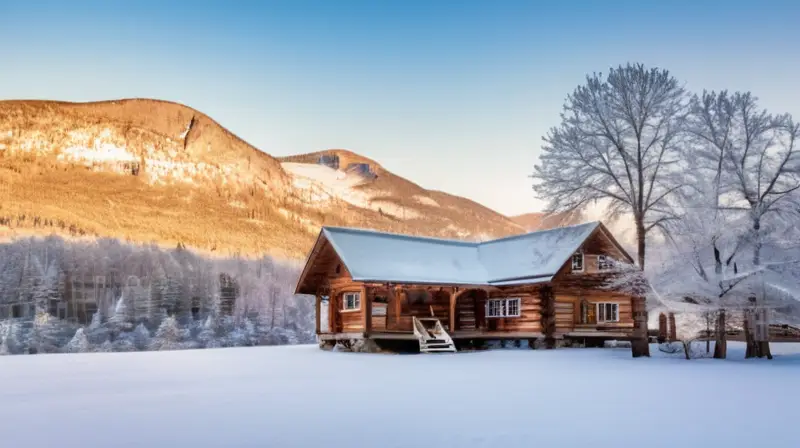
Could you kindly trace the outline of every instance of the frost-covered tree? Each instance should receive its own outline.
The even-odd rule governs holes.
[[[114,312],[109,321],[115,332],[122,332],[129,331],[133,326],[134,315],[132,306],[129,303],[129,298],[124,293],[119,298],[115,306]]]
[[[202,347],[209,348],[217,348],[222,346],[217,337],[217,323],[213,316],[208,316],[204,323],[200,332],[197,337],[198,342]]]
[[[88,339],[86,335],[83,326],[76,331],[74,336],[68,343],[65,348],[65,351],[69,353],[85,353],[90,351],[91,347]]]
[[[177,350],[183,348],[181,341],[183,335],[175,318],[171,316],[163,320],[150,343],[150,350]]]
[[[35,318],[33,324],[29,337],[29,347],[37,353],[58,353],[68,340],[71,334],[71,330],[66,323],[46,313],[38,313]]]
[[[86,329],[85,333],[90,344],[93,345],[100,345],[111,336],[109,327],[103,321],[103,317],[100,312],[96,312],[92,317],[91,323]]]
[[[699,165],[714,173],[720,196],[727,200],[719,205],[727,210],[742,212],[749,224],[746,239],[752,255],[747,264],[757,270],[764,264],[763,249],[785,227],[794,225],[800,217],[800,147],[800,125],[788,115],[773,115],[758,107],[757,100],[751,93],[732,93],[722,92],[707,92],[692,98],[689,130],[695,138],[695,144],[691,146],[691,158]],[[748,356],[771,356],[768,341],[756,343],[747,326]],[[759,294],[753,294],[757,301],[766,299]]]
[[[587,77],[586,82],[567,97],[559,126],[552,128],[545,137],[539,164],[534,167],[534,191],[548,202],[548,212],[569,212],[583,209],[592,203],[606,202],[612,216],[627,214],[632,217],[636,233],[639,267],[645,267],[646,235],[674,217],[670,204],[671,195],[683,186],[680,163],[682,159],[680,138],[685,110],[686,96],[679,82],[666,70],[646,67],[640,64],[627,64],[610,70],[607,75],[596,73]]]
[[[139,350],[145,350],[149,346],[151,337],[150,331],[142,324],[139,324],[134,330],[132,339],[135,347]]]
[[[46,256],[40,259],[36,254],[31,255],[32,268],[31,273],[34,277],[32,294],[35,307],[36,313],[45,313],[49,311],[51,302],[59,300],[60,296],[59,290],[60,280],[59,270],[55,260]]]

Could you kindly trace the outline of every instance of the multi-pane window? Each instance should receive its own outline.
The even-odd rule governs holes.
[[[576,252],[572,257],[572,264],[571,262],[573,272],[582,272],[584,269],[584,256],[582,252]]]
[[[597,260],[598,266],[598,270],[601,271],[611,270],[613,267],[613,259],[609,257],[606,255],[598,255]]]
[[[356,292],[352,292],[350,293],[345,293],[343,296],[343,310],[360,310],[360,293]]]
[[[500,299],[489,299],[487,302],[487,310],[486,317],[520,317],[520,298],[502,298]]]
[[[597,309],[597,322],[619,322],[619,305],[616,303],[596,303]]]

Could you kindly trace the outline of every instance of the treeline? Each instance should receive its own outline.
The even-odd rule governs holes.
[[[109,239],[86,242],[69,241],[54,236],[44,239],[19,239],[0,246],[0,352],[6,354],[96,351],[121,351],[305,343],[314,341],[314,304],[308,297],[292,295],[299,269],[296,264],[265,257],[258,259],[231,258],[210,260],[180,246],[174,249],[163,249],[153,245],[132,245]]]

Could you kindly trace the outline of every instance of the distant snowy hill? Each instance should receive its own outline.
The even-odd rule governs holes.
[[[221,254],[268,254],[298,258],[308,252],[320,225],[357,226],[422,235],[479,239],[522,233],[522,228],[507,218],[472,201],[423,188],[384,169],[376,162],[343,149],[277,159],[251,146],[202,113],[183,105],[155,100],[136,99],[90,103],[71,103],[44,101],[0,101],[0,237],[55,233],[77,237],[114,237],[135,242],[155,242],[172,248],[179,244]],[[334,167],[322,163],[324,158],[338,158],[342,165]]]

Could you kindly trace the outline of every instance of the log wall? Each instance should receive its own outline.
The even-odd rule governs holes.
[[[481,330],[504,332],[541,332],[541,303],[538,295],[538,288],[526,288],[521,289],[493,292],[489,294],[489,298],[520,298],[520,317],[493,318],[485,317],[478,323]],[[484,317],[485,315],[486,300],[480,300],[478,305],[483,311]]]

